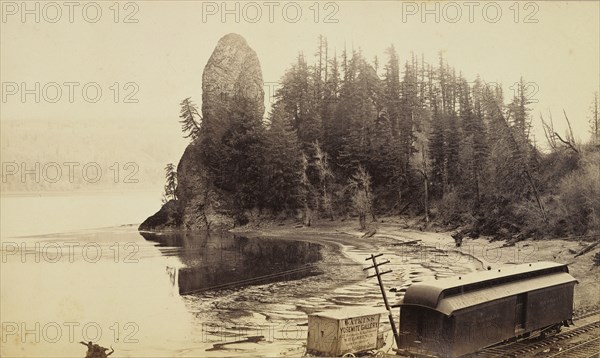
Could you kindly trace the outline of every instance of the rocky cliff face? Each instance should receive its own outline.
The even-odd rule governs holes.
[[[213,135],[219,137],[228,126],[228,120],[232,102],[247,101],[248,107],[246,115],[254,117],[262,118],[265,110],[264,103],[264,95],[262,74],[259,61],[254,51],[248,45],[242,36],[235,34],[229,34],[220,39],[207,64],[204,69],[202,82],[202,106],[203,122],[211,125],[214,130]]]
[[[264,114],[264,95],[262,74],[259,61],[255,52],[248,45],[242,36],[235,34],[229,34],[220,39],[203,71],[202,96],[202,128],[211,130],[202,130],[199,137],[187,147],[177,167],[178,184],[177,193],[178,200],[168,202],[155,214],[144,221],[138,229],[145,231],[160,230],[187,230],[228,229],[234,225],[231,193],[226,192],[215,187],[201,155],[201,144],[208,134],[212,141],[219,142],[224,132],[229,128],[232,108],[232,104],[242,101],[246,104],[246,114],[255,118],[262,118]]]

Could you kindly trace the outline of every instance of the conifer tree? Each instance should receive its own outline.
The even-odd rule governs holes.
[[[597,145],[600,144],[600,116],[599,114],[600,110],[600,106],[598,92],[595,92],[591,107],[591,113],[589,121],[590,125],[590,130],[592,137],[592,143]]]
[[[338,104],[341,81],[340,72],[337,56],[335,54],[329,61],[328,68],[330,69],[326,76],[324,94],[321,107],[321,116],[323,128],[323,142],[322,147],[329,155],[330,160],[333,160],[334,164],[340,144],[340,137],[338,133],[339,129],[337,125],[336,109]]]
[[[231,112],[230,125],[225,132],[221,141],[221,149],[222,155],[219,159],[221,164],[214,184],[234,194],[235,208],[241,211],[264,206],[265,190],[264,170],[265,164],[265,133],[260,118],[254,118],[246,113],[252,113],[248,109],[250,103],[246,100],[240,99]]]
[[[177,184],[177,174],[176,169],[173,163],[168,163],[165,168],[165,173],[166,183],[164,187],[164,191],[162,200],[163,204],[171,200],[177,200],[176,192]]]
[[[268,190],[265,190],[265,204],[275,212],[283,211],[287,212],[296,209],[300,207],[300,188],[303,172],[301,160],[301,152],[296,133],[292,126],[291,119],[283,109],[281,103],[275,103],[270,116],[270,127],[266,134],[266,148],[265,152],[266,158],[265,173]]]
[[[372,133],[372,126],[378,116],[378,98],[381,94],[380,80],[374,70],[364,59],[361,54],[355,52],[348,66],[349,75],[341,90],[340,101],[337,112],[341,127],[342,141],[337,163],[349,175],[357,169],[359,165],[365,165],[368,155]]]
[[[282,85],[276,95],[276,99],[282,103],[284,109],[293,119],[292,125],[298,134],[298,137],[303,149],[309,149],[313,142],[322,138],[322,127],[319,108],[319,96],[315,96],[316,91],[315,78],[315,73],[310,71],[307,63],[302,53],[297,56],[297,62],[291,69],[287,71],[282,80]]]
[[[331,220],[334,220],[332,189],[332,185],[335,178],[334,174],[329,165],[327,155],[321,148],[318,141],[313,144],[314,161],[314,165],[318,181],[318,190],[322,209]]]
[[[393,135],[397,137],[398,131],[398,127],[400,119],[401,105],[401,90],[400,75],[398,55],[393,45],[386,50],[386,54],[388,55],[388,60],[384,68],[385,73],[384,78],[384,82],[385,104],[388,118],[390,122]]]
[[[192,141],[198,138],[200,131],[200,127],[201,115],[199,114],[197,106],[192,102],[189,96],[180,103],[181,108],[179,117],[181,118],[182,129],[185,138],[191,138]]]

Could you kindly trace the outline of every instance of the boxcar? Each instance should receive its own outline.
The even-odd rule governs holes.
[[[450,278],[422,282],[411,285],[406,291],[404,299],[400,307],[400,349],[412,355],[451,357],[458,357],[500,342],[558,331],[572,319],[574,286],[577,282],[569,273],[567,265],[550,262],[539,262],[505,266],[498,269],[478,272]]]

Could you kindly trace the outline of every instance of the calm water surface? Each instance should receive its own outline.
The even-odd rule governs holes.
[[[393,304],[402,297],[404,290],[410,283],[475,270],[476,264],[468,260],[456,260],[432,246],[412,245],[399,250],[395,239],[375,238],[355,244],[349,236],[289,239],[251,238],[227,233],[215,234],[195,233],[162,235],[139,233],[134,225],[96,230],[79,230],[71,233],[21,237],[2,236],[2,263],[0,287],[2,331],[1,356],[39,357],[85,357],[86,348],[78,341],[91,340],[105,347],[113,346],[116,357],[217,356],[252,356],[303,355],[306,338],[307,313],[344,306],[383,307],[376,280],[366,280],[362,270],[370,253],[382,252],[391,262],[392,273],[384,276],[386,288],[396,288],[397,292],[388,294]],[[227,345],[224,350],[211,350],[213,344],[230,342],[256,335],[264,336],[264,342]]]

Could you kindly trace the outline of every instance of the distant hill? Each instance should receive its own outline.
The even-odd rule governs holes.
[[[18,192],[124,190],[134,190],[156,188],[159,196],[164,182],[164,166],[171,161],[176,164],[188,141],[182,137],[175,112],[173,118],[165,119],[164,123],[146,123],[142,120],[108,120],[103,122],[82,120],[46,121],[18,121],[4,120],[0,121],[1,133],[1,142],[2,179],[0,186],[3,193]],[[22,168],[39,174],[39,183],[34,174],[27,174],[23,181]],[[101,174],[97,175],[96,168],[101,169]]]

